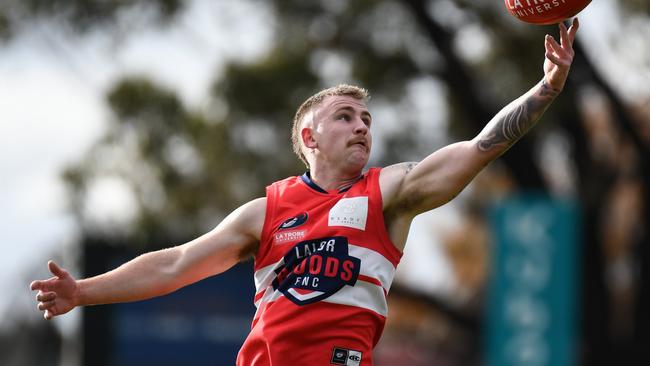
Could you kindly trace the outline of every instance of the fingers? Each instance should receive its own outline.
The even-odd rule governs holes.
[[[56,277],[52,277],[52,278],[45,280],[39,280],[33,281],[30,285],[30,290],[50,291],[51,290],[51,286],[50,286],[52,281],[57,279]]]
[[[60,278],[68,275],[67,271],[66,271],[57,265],[54,261],[50,260],[49,262],[48,260],[48,267],[51,273]]]
[[[52,292],[48,292],[46,293],[39,291],[35,299],[40,302],[37,305],[38,310],[45,311],[44,316],[45,319],[48,320],[54,317],[53,308],[56,303],[56,293]]]
[[[567,47],[571,48],[575,39],[576,34],[579,27],[579,22],[578,18],[573,18],[572,24],[567,31],[566,25],[561,21],[558,25],[560,32],[561,45],[566,48]]]
[[[555,65],[561,65],[565,63],[562,61],[560,56],[563,52],[560,46],[551,35],[546,35],[545,40],[545,51],[546,49],[545,57],[552,61]]]
[[[573,58],[574,52],[570,46],[566,46],[567,42],[562,41],[563,43],[561,46],[551,35],[546,35],[545,40],[545,46],[546,52],[545,56],[555,64],[558,65],[567,65],[571,64]],[[567,37],[566,33],[564,36]]]
[[[55,305],[55,302],[53,301],[48,301],[44,302],[39,302],[37,308],[42,311],[45,310],[47,310],[51,308]]]
[[[553,64],[558,65],[563,65],[563,62],[551,51],[549,51],[547,50],[545,57],[550,60]]]
[[[572,45],[572,41],[569,38],[567,29],[563,22],[559,22],[560,36],[560,45],[564,47],[569,47]]]
[[[48,268],[55,277],[50,278],[46,280],[37,280],[30,283],[30,290],[41,290],[46,291],[50,290],[53,281],[59,279],[64,278],[69,276],[68,272],[60,267],[53,261],[48,261]]]
[[[48,261],[48,268],[54,276],[46,280],[37,280],[30,283],[30,290],[38,290],[36,297],[38,310],[44,311],[43,317],[47,320],[51,319],[59,313],[61,309],[56,310],[57,304],[57,288],[59,288],[61,283],[67,282],[72,279],[68,272],[60,267],[54,261]]]
[[[39,292],[36,296],[36,300],[42,302],[53,301],[55,298],[56,300],[56,293],[54,292],[45,292],[39,291]]]
[[[563,50],[561,46],[555,39],[555,38],[549,35],[546,35],[545,40],[545,46],[547,46],[547,50],[549,49],[558,54],[562,54]]]
[[[42,286],[42,281],[32,281],[30,285],[30,290],[32,290],[33,291],[38,289],[38,290],[42,289],[43,285]]]
[[[578,18],[574,18],[571,26],[568,31],[568,37],[571,43],[570,44],[572,45],[576,35],[577,31],[579,27],[579,22]]]

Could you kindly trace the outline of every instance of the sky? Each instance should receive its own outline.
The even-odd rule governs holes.
[[[111,117],[104,100],[105,90],[118,77],[131,74],[144,74],[152,77],[158,82],[177,90],[188,105],[199,109],[206,100],[211,80],[228,59],[251,60],[263,54],[272,43],[272,15],[259,2],[254,6],[248,1],[225,1],[193,0],[179,22],[163,30],[145,30],[119,44],[99,33],[80,38],[56,34],[45,24],[23,34],[0,49],[0,183],[3,188],[0,192],[0,241],[5,253],[0,259],[0,293],[12,295],[0,300],[0,319],[17,309],[8,309],[13,298],[30,299],[27,277],[33,275],[48,276],[45,265],[49,258],[64,258],[74,242],[76,231],[74,219],[67,211],[65,188],[60,179],[60,173],[67,166],[79,160],[91,145],[101,136]],[[598,66],[624,95],[631,97],[648,92],[650,73],[639,76],[629,72],[630,65],[643,65],[644,60],[632,59],[623,64],[606,42],[620,31],[612,5],[614,0],[599,0],[591,4],[581,15],[582,29],[580,34],[591,55],[597,53]],[[418,247],[414,243],[409,250],[428,254],[435,261],[422,264],[412,259],[404,259],[412,270],[405,280],[420,281],[426,277],[431,289],[454,285],[448,279],[450,270],[436,247]],[[97,200],[95,210],[106,215],[117,215],[124,207],[120,200]],[[458,224],[453,205],[442,209],[450,224]],[[421,235],[429,219],[422,217],[414,227],[412,235]],[[635,38],[629,36],[627,41],[634,47]],[[35,309],[29,317],[41,317]],[[431,274],[431,267],[439,269]]]

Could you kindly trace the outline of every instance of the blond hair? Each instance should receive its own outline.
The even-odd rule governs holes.
[[[369,99],[369,94],[367,90],[357,86],[345,84],[341,84],[334,87],[322,90],[308,98],[298,109],[293,120],[291,140],[292,140],[293,149],[296,154],[309,169],[309,164],[301,149],[301,145],[300,126],[303,119],[308,113],[321,104],[326,97],[333,96],[349,96],[365,102]]]

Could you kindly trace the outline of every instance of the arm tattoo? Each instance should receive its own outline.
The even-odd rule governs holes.
[[[405,175],[409,173],[418,163],[416,162],[406,162],[405,164],[404,162]]]
[[[543,80],[540,84],[524,95],[511,103],[500,111],[488,124],[479,135],[478,148],[482,151],[486,152],[497,148],[505,151],[527,132],[539,119],[544,112],[559,93],[560,92],[552,88]]]

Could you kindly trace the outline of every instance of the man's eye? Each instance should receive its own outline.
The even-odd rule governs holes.
[[[349,115],[341,115],[338,118],[338,119],[342,119],[346,121],[349,121],[350,119]]]

